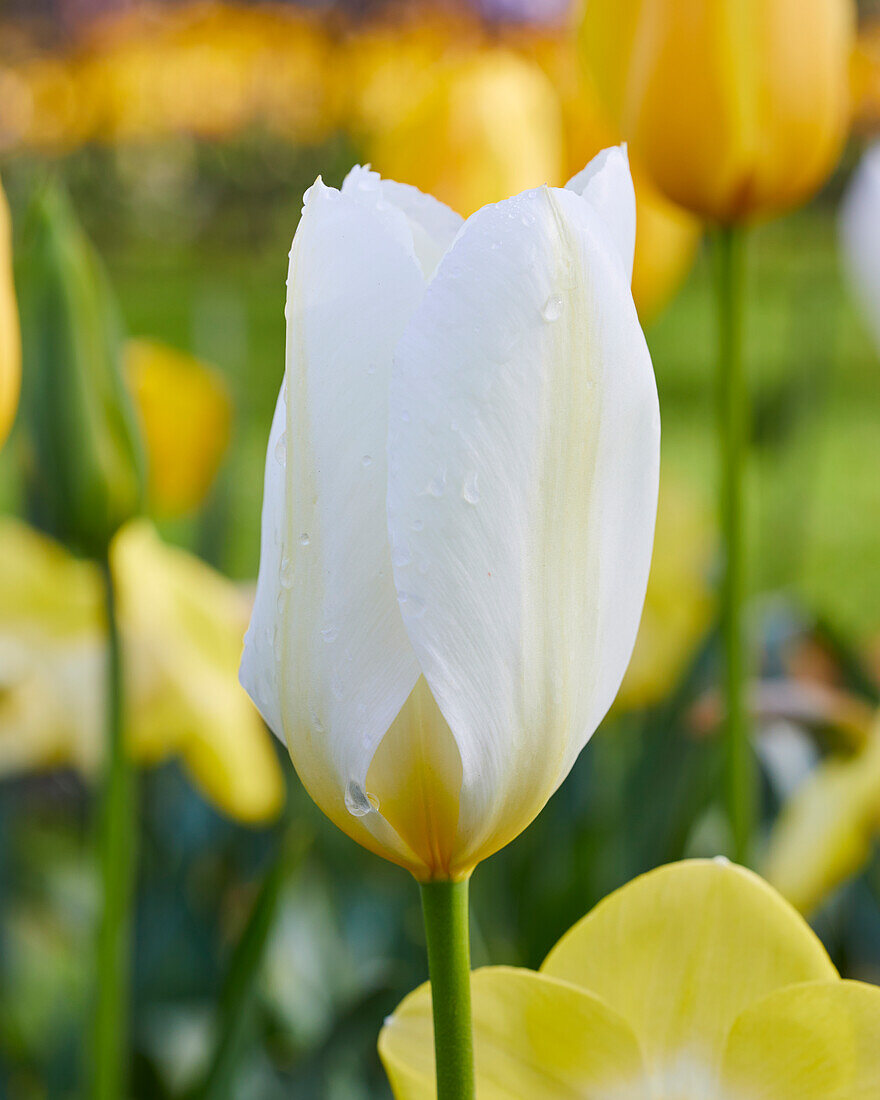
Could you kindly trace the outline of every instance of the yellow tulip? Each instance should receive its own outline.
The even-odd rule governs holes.
[[[874,840],[880,831],[880,729],[879,725],[863,747],[850,758],[831,758],[819,765],[783,808],[771,832],[762,870],[769,881],[802,912],[809,914],[836,888],[864,867],[872,853]]]
[[[14,417],[18,401],[21,369],[21,352],[18,314],[13,281],[11,249],[11,223],[5,195],[0,185],[0,446],[5,441]]]
[[[430,193],[465,216],[485,205],[546,182],[563,182],[562,121],[560,103],[549,81],[536,65],[504,48],[496,47],[439,62],[420,95],[403,85],[397,88],[398,103],[404,107],[366,138],[367,157],[377,171]]]
[[[538,973],[499,966],[477,970],[471,980],[478,1096],[483,1100],[599,1098],[610,1100],[735,1100],[867,1100],[880,1094],[880,989],[870,984],[841,980],[817,937],[799,915],[758,877],[739,867],[709,860],[669,865],[638,878],[604,900],[558,942]],[[426,984],[405,999],[384,1026],[378,1046],[397,1100],[426,1100],[435,1096],[430,989]]]
[[[655,186],[629,150],[636,196],[637,226],[632,286],[633,295],[641,320],[645,323],[658,315],[677,290],[692,266],[703,229],[699,220],[667,199]],[[565,177],[571,176],[602,149],[620,141],[620,136],[605,115],[592,81],[579,63],[572,34],[565,27],[564,32],[538,36],[532,32],[512,39],[512,45],[535,59],[548,76],[561,99],[565,150]]]
[[[604,103],[623,136],[631,143],[636,158],[670,199],[708,219],[725,224],[771,214],[799,204],[822,184],[837,160],[847,130],[849,109],[849,64],[855,25],[855,4],[850,0],[657,0],[649,5],[632,0],[587,0],[579,35],[583,54]]]
[[[683,672],[698,640],[708,627],[714,602],[709,580],[714,538],[710,517],[689,488],[665,475],[661,481],[653,556],[645,603],[634,652],[615,704],[619,709],[650,706],[660,702]]]
[[[117,587],[127,682],[128,745],[134,760],[148,765],[176,755],[198,788],[224,812],[244,822],[265,822],[278,814],[283,798],[283,779],[270,738],[237,682],[236,672],[249,603],[232,584],[186,552],[163,545],[146,520],[124,526],[111,544],[111,562]],[[73,557],[63,547],[14,519],[0,521],[0,774],[63,765],[73,766],[90,777],[99,770],[102,757],[106,647],[101,576],[95,564]]]
[[[232,418],[232,403],[225,381],[216,371],[198,360],[155,341],[144,339],[130,339],[125,346],[125,363],[127,378],[141,423],[148,463],[147,492],[152,511],[163,516],[176,516],[192,511],[200,505],[210,489],[229,443]]]

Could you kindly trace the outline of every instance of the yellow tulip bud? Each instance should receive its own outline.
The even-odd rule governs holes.
[[[655,317],[673,296],[691,268],[702,232],[700,221],[661,194],[629,150],[636,200],[636,241],[632,286],[634,300],[643,324]],[[620,142],[620,136],[605,116],[592,81],[579,63],[573,38],[567,30],[541,36],[522,34],[513,39],[514,46],[537,62],[550,79],[561,100],[565,151],[564,178],[569,178],[602,149]]]
[[[11,251],[11,226],[8,207],[2,187],[0,187],[0,446],[6,438],[14,416],[18,401],[21,367],[21,356],[19,322],[12,274]]]
[[[148,461],[147,492],[152,511],[161,516],[177,516],[192,511],[200,505],[210,489],[229,443],[232,418],[232,403],[225,381],[216,371],[198,360],[155,341],[144,339],[130,339],[125,346],[126,374],[140,418]]]
[[[22,305],[23,353],[25,362],[23,408],[27,442],[26,476],[30,510],[39,526],[71,548],[94,557],[104,556],[115,530],[140,510],[143,482],[141,443],[130,399],[121,374],[122,333],[115,303],[101,263],[77,222],[63,193],[48,187],[33,202],[30,218],[30,237],[23,274]]]
[[[504,48],[492,48],[439,63],[429,84],[400,114],[391,118],[367,139],[368,155],[374,167],[382,173],[434,195],[465,216],[482,206],[543,183],[561,181],[563,170],[562,122],[559,100],[547,78],[536,65]]]
[[[846,134],[849,111],[849,64],[855,24],[853,0],[659,0],[649,5],[630,0],[591,0],[585,5],[580,37],[582,52],[606,107],[638,159],[668,198],[709,219],[727,224],[795,207],[819,187],[834,166]]]

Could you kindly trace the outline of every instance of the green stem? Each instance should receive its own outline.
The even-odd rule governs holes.
[[[93,1022],[93,1100],[125,1100],[128,1094],[128,1033],[131,936],[135,838],[135,776],[124,742],[124,681],[114,585],[109,563],[106,559],[102,564],[106,612],[108,665],[107,670],[106,757],[98,840],[103,906],[98,927],[96,969],[97,973],[97,993]]]
[[[749,429],[749,400],[743,353],[745,231],[732,226],[719,229],[716,243],[719,332],[718,365],[718,426],[721,449],[720,503],[723,550],[723,573],[721,581],[721,609],[724,668],[724,698],[726,718],[727,802],[736,861],[747,864],[757,809],[755,764],[750,745],[747,698],[748,666],[744,613],[746,590],[746,548],[743,500]]]
[[[421,893],[432,995],[436,1066],[437,1100],[475,1100],[476,1093],[473,1050],[470,986],[470,965],[468,903],[468,880],[460,882],[439,881],[421,884]]]

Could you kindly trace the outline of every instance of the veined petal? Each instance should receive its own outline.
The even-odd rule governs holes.
[[[542,972],[569,981],[600,996],[627,1021],[638,1036],[657,1095],[704,1095],[717,1076],[727,1036],[739,1014],[759,997],[796,982],[837,979],[837,973],[819,940],[795,910],[755,874],[728,863],[695,860],[666,866],[639,877],[602,901],[560,940],[541,968]]]
[[[873,1100],[880,1095],[880,987],[850,980],[795,985],[772,993],[745,1010],[735,1023],[724,1051],[723,1078],[726,1095],[754,1100],[779,1100],[784,1097],[800,1100]]]
[[[395,580],[406,627],[427,682],[456,739],[463,764],[458,869],[467,869],[511,840],[528,824],[563,778],[612,702],[632,651],[647,582],[656,507],[659,457],[659,411],[650,359],[612,240],[595,208],[570,191],[543,188],[476,212],[446,254],[398,348],[391,383],[388,504]]]
[[[625,144],[604,149],[566,184],[566,189],[574,191],[593,205],[605,221],[618,247],[628,283],[632,282],[636,236],[636,197]]]
[[[377,746],[415,686],[420,671],[402,623],[392,577],[386,516],[387,397],[393,349],[424,291],[424,278],[416,257],[408,220],[367,177],[363,188],[354,178],[342,194],[317,182],[310,191],[291,253],[287,311],[288,337],[286,372],[267,457],[261,560],[256,601],[241,670],[242,681],[277,734],[284,737],[301,780],[323,811],[340,827],[368,847],[403,861],[409,856],[374,809],[365,786],[368,767]]]
[[[346,194],[356,189],[367,190],[379,189],[383,200],[392,204],[406,216],[412,234],[413,246],[421,267],[426,278],[430,278],[464,222],[462,217],[445,204],[412,186],[381,178],[379,174],[361,166],[357,166],[348,173],[341,190]]]
[[[525,970],[494,966],[475,971],[471,978],[477,1092],[481,1100],[521,1100],[524,1096],[550,1100],[649,1100],[639,1045],[629,1026],[599,998],[562,982]],[[387,1021],[380,1036],[379,1050],[397,1100],[425,1100],[436,1095],[430,985],[426,983],[407,997]]]

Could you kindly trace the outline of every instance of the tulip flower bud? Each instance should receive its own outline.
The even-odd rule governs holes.
[[[0,446],[6,438],[14,416],[18,400],[20,380],[21,355],[19,323],[12,274],[11,251],[11,227],[8,208],[4,192],[0,186]]]
[[[29,239],[22,277],[22,319],[25,378],[23,409],[27,444],[26,481],[29,507],[37,525],[76,551],[95,557],[104,557],[113,533],[140,509],[144,482],[142,451],[131,402],[121,374],[122,329],[107,279],[99,260],[77,222],[64,194],[49,186],[35,198],[30,216]]]
[[[854,38],[855,4],[850,0],[659,0],[649,5],[630,0],[590,0],[585,5],[581,33],[582,53],[606,108],[638,160],[669,198],[702,216],[725,224],[776,213],[804,201],[820,186],[834,166],[846,134],[849,111],[849,63]]]
[[[240,679],[272,729],[285,739],[304,786],[327,815],[361,844],[412,871],[420,881],[459,880],[528,825],[564,778],[616,695],[635,642],[650,565],[659,472],[659,409],[653,370],[630,290],[635,238],[635,195],[624,150],[609,148],[562,188],[540,187],[482,209],[465,221],[428,195],[356,167],[338,192],[317,181],[309,193],[290,257],[286,378],[276,408],[266,464],[260,573]]]

